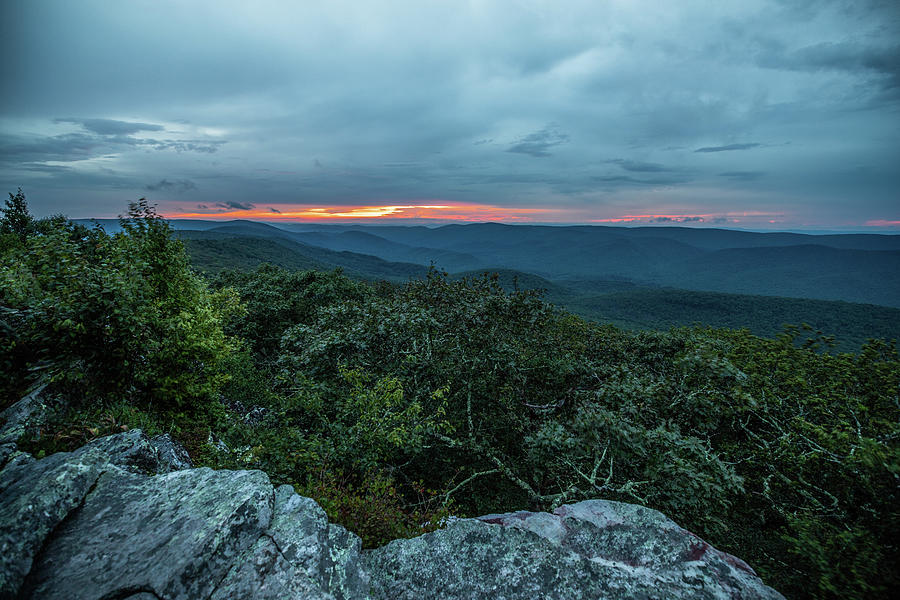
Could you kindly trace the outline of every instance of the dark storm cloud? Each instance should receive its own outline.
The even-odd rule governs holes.
[[[565,143],[569,141],[569,136],[552,126],[549,126],[523,137],[506,150],[506,152],[524,154],[536,157],[547,157],[551,155],[549,150],[554,147]]]
[[[18,168],[25,171],[30,171],[51,174],[64,174],[72,172],[72,167],[61,165],[54,165],[42,163],[18,163]]]
[[[590,177],[592,181],[608,184],[613,183],[660,186],[661,185],[672,185],[686,182],[690,180],[683,176],[668,176],[640,178],[626,175],[602,175]]]
[[[97,155],[101,142],[95,137],[87,134],[77,133],[72,133],[46,137],[29,139],[22,136],[0,135],[0,161],[14,163],[34,163],[50,161],[68,162],[73,161],[87,160]]]
[[[617,175],[615,176],[594,176],[593,179],[599,182],[620,182],[641,183],[645,183],[632,177],[623,175]]]
[[[859,42],[836,42],[828,41],[807,46],[788,52],[783,47],[771,48],[759,55],[759,64],[765,67],[801,71],[812,71],[829,70],[855,73],[866,71],[884,76],[884,86],[889,87],[900,86],[900,45],[895,45],[877,47],[867,46]]]
[[[153,7],[99,0],[0,1],[0,41],[6,81],[14,82],[14,92],[0,95],[0,182],[13,191],[20,185],[46,214],[80,205],[89,216],[100,188],[117,202],[157,185],[159,195],[177,192],[179,181],[195,182],[189,198],[213,210],[247,206],[244,198],[264,198],[282,208],[293,203],[362,205],[461,202],[581,210],[585,219],[631,214],[718,214],[745,209],[762,212],[789,202],[791,215],[845,222],[867,218],[897,220],[896,138],[900,137],[900,13],[892,2],[751,0],[715,4],[684,0],[661,9],[655,0],[603,3],[587,0],[521,0],[513,10],[504,2],[457,3],[452,0],[312,3],[160,0]]]
[[[688,223],[695,222],[697,223],[704,222],[704,218],[700,216],[678,216],[674,217],[664,216],[658,216],[656,217],[650,218],[648,222],[653,223]]]
[[[96,119],[57,118],[53,122],[60,123],[73,123],[82,125],[87,130],[100,135],[110,136],[129,135],[142,131],[163,131],[164,127],[160,125],[123,121],[108,119]]]
[[[225,140],[209,141],[193,140],[149,140],[139,140],[138,143],[152,147],[157,150],[173,150],[177,152],[195,152],[199,153],[212,154],[218,151],[223,145],[227,143]]]
[[[753,149],[762,145],[758,143],[739,143],[737,144],[733,144],[720,146],[704,147],[699,148],[694,151],[696,153],[712,153],[730,151],[735,151]]]
[[[218,202],[214,205],[217,207],[229,209],[240,210],[249,210],[254,208],[256,206],[254,204],[247,202],[227,201],[222,202]]]
[[[177,193],[182,193],[188,191],[197,189],[196,183],[187,179],[181,179],[170,181],[167,179],[162,179],[154,184],[149,184],[145,186],[145,189],[152,191],[167,191]]]
[[[65,162],[84,161],[110,154],[124,152],[134,148],[152,149],[159,151],[172,150],[178,152],[194,152],[210,154],[215,152],[226,142],[222,140],[189,140],[138,138],[117,134],[96,134],[76,132],[42,137],[30,137],[10,135],[0,135],[0,162],[12,164],[34,164],[42,162]]]

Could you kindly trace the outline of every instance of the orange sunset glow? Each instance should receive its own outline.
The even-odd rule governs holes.
[[[189,211],[174,209],[161,211],[167,219],[231,220],[236,219],[271,221],[325,222],[384,221],[410,222],[415,221],[456,222],[553,223],[565,224],[584,223],[636,226],[658,224],[710,225],[735,224],[749,226],[779,222],[784,218],[784,214],[756,211],[740,211],[716,213],[666,212],[662,211],[637,214],[614,215],[604,218],[597,218],[585,209],[554,207],[505,207],[483,204],[434,201],[435,203],[343,206],[288,205],[257,205],[247,209],[228,209]]]
[[[166,218],[207,219],[259,219],[273,221],[325,221],[391,219],[429,219],[468,222],[495,221],[515,222],[544,221],[553,221],[562,219],[567,211],[553,208],[515,208],[476,204],[406,204],[399,205],[335,206],[327,207],[303,205],[283,205],[279,208],[269,207],[256,207],[246,210],[225,210],[218,212],[165,212]]]

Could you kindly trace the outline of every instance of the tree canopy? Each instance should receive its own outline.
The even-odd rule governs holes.
[[[5,406],[36,384],[46,384],[57,405],[52,417],[27,432],[24,442],[38,454],[67,449],[119,427],[169,430],[188,447],[196,463],[213,467],[256,468],[316,499],[332,517],[360,534],[368,547],[439,526],[446,514],[471,515],[525,508],[545,509],[596,496],[653,506],[723,549],[747,559],[769,584],[791,598],[884,598],[900,584],[896,568],[900,463],[900,362],[894,342],[871,340],[857,353],[820,352],[829,339],[794,327],[769,340],[742,330],[689,328],[637,333],[589,322],[547,304],[538,292],[505,291],[494,277],[485,276],[454,281],[437,271],[402,285],[353,281],[338,272],[292,272],[266,265],[252,272],[224,271],[208,281],[192,271],[181,243],[147,201],[132,203],[116,236],[59,218],[33,220],[20,193],[10,199],[0,221],[0,378]]]

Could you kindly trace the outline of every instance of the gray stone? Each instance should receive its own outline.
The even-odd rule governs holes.
[[[47,537],[83,500],[104,469],[104,458],[93,451],[86,451],[79,454],[59,453],[37,462],[28,455],[20,454],[4,468],[0,476],[0,558],[0,598],[14,597],[26,574],[31,570],[33,560]]]
[[[139,429],[99,439],[71,453],[58,453],[37,462],[30,455],[13,450],[9,459],[0,472],[0,598],[9,597],[21,586],[24,577],[31,569],[35,556],[47,537],[72,511],[83,503],[89,491],[97,482],[101,475],[115,464],[139,472],[153,472],[157,464],[156,451]],[[17,420],[20,424],[32,412],[24,411],[16,404]]]
[[[267,526],[272,516],[272,492],[266,475],[258,471],[215,471],[204,468],[149,477],[141,476],[116,469],[105,472],[80,509],[55,532],[28,576],[21,594],[23,598],[64,599],[72,600],[117,597],[125,590],[150,591],[169,600],[210,597],[237,557],[253,545]]]
[[[445,529],[410,540],[398,540],[366,554],[366,566],[371,577],[374,597],[387,599],[456,598],[616,598],[729,599],[742,598],[779,599],[783,596],[764,585],[746,563],[714,548],[654,510],[619,502],[592,500],[558,508],[553,514],[521,512],[456,521]]]
[[[13,456],[17,452],[17,447],[15,443],[5,443],[0,445],[0,469],[2,469]]]
[[[140,429],[133,429],[123,433],[99,438],[92,441],[79,450],[92,449],[106,457],[106,461],[135,473],[150,474],[166,471],[165,465],[161,465],[158,450]]]
[[[359,568],[360,539],[328,521],[323,510],[313,500],[297,495],[289,485],[274,491],[266,475],[258,471],[215,471],[203,468],[147,476],[156,468],[157,450],[138,429],[97,440],[73,453],[59,453],[38,461],[22,453],[0,473],[0,484],[4,486],[0,533],[6,545],[0,563],[0,598],[122,598],[126,597],[193,598],[365,598],[368,580]]]
[[[39,385],[27,395],[0,413],[0,444],[14,443],[22,436],[29,421],[44,412],[46,407],[43,397],[44,385]]]
[[[232,598],[271,598],[348,599],[366,597],[369,579],[359,570],[360,539],[341,527],[328,523],[325,513],[313,500],[297,495],[291,486],[283,485],[274,492],[274,516],[268,529],[246,555],[236,562],[235,566],[213,595],[212,600],[224,600]]]
[[[169,433],[156,436],[149,441],[157,449],[160,469],[169,472],[193,468],[193,464],[185,448],[171,437]]]
[[[330,522],[314,500],[297,495],[289,485],[274,490],[266,475],[258,471],[214,471],[207,468],[172,470],[178,463],[166,457],[168,440],[149,440],[137,430],[97,440],[73,453],[59,453],[38,461],[24,453],[12,451],[0,475],[0,598],[175,600],[181,598],[315,599],[540,598],[681,598],[778,599],[782,596],[764,585],[747,564],[708,545],[658,512],[635,505],[598,500],[564,506],[551,513],[520,512],[451,521],[444,530],[361,552],[359,537]]]

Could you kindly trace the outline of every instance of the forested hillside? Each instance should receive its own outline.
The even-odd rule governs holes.
[[[625,278],[641,285],[657,285],[694,290],[845,301],[900,307],[900,281],[895,275],[900,269],[900,235],[815,235],[665,227],[542,226],[478,223],[435,227],[342,226],[307,224],[284,225],[300,241],[337,250],[350,250],[392,260],[435,265],[450,272],[505,268],[537,274],[551,280]]]
[[[319,502],[332,518],[358,533],[369,547],[439,526],[444,515],[475,515],[527,507],[546,509],[587,497],[621,500],[656,508],[720,548],[746,558],[768,583],[790,598],[888,598],[900,584],[896,568],[900,461],[900,359],[894,342],[871,340],[855,353],[822,352],[828,340],[795,327],[769,340],[741,330],[700,328],[637,332],[594,323],[548,304],[537,291],[507,290],[491,276],[453,280],[436,270],[402,285],[361,281],[333,271],[292,271],[268,264],[251,271],[225,270],[205,277],[190,268],[184,244],[146,202],[133,205],[114,235],[61,219],[34,220],[20,195],[10,197],[0,222],[0,383],[4,407],[36,385],[47,385],[56,403],[51,418],[26,432],[21,444],[38,456],[73,448],[106,433],[139,426],[150,432],[169,431],[187,446],[196,463],[214,467],[263,469],[276,484],[287,483]]]
[[[453,274],[453,279],[495,274],[505,290],[540,290],[547,301],[590,320],[634,330],[667,330],[674,327],[702,324],[715,327],[744,328],[759,336],[773,337],[782,331],[785,324],[807,324],[814,330],[833,337],[833,349],[840,351],[858,351],[869,338],[900,339],[900,309],[846,302],[709,292],[654,286],[640,286],[626,279],[562,279],[554,281],[526,272],[497,268],[466,271]],[[346,251],[333,251],[280,238],[268,238],[211,231],[179,230],[176,235],[184,241],[192,266],[202,272],[210,274],[229,269],[250,270],[266,263],[292,270],[328,270],[341,268],[348,277],[373,281],[384,280],[401,283],[426,276],[428,268],[417,264],[389,262],[373,256]]]
[[[659,287],[642,287],[624,280],[592,280],[550,281],[535,275],[511,270],[498,269],[454,274],[452,278],[494,276],[505,290],[540,290],[547,301],[587,319],[632,330],[668,330],[674,327],[702,325],[718,328],[745,329],[758,336],[773,338],[785,330],[785,326],[794,324],[827,337],[827,347],[835,351],[857,351],[871,338],[900,339],[900,309],[871,305],[835,301],[719,293]]]
[[[412,277],[422,277],[428,272],[428,268],[417,264],[389,262],[374,256],[344,251],[335,251],[294,242],[289,239],[248,236],[236,236],[216,231],[178,231],[177,236],[183,240],[195,269],[205,273],[213,273],[226,269],[252,269],[262,264],[267,263],[290,269],[342,269],[350,276],[365,279],[404,281]]]
[[[833,350],[858,351],[869,338],[897,339],[900,335],[900,308],[870,303],[882,300],[889,306],[900,280],[892,274],[900,268],[895,251],[900,247],[900,235],[811,235],[680,228],[540,227],[483,224],[434,228],[379,226],[288,225],[276,226],[248,221],[230,222],[170,220],[186,246],[193,266],[204,274],[228,269],[253,269],[265,262],[292,270],[341,268],[348,277],[372,281],[385,280],[400,283],[425,276],[430,264],[450,269],[453,279],[497,272],[505,289],[540,289],[547,301],[590,320],[636,330],[655,330],[702,324],[714,327],[745,328],[756,335],[774,337],[788,324],[804,324],[833,338]],[[515,257],[543,261],[544,275],[505,267],[503,252],[484,253],[485,244],[503,247]],[[619,247],[617,251],[600,255],[587,251],[597,241]],[[653,250],[650,254],[625,256],[633,240]],[[584,263],[584,274],[562,274],[580,261]],[[119,231],[119,223],[107,220],[100,222],[107,232]],[[648,264],[660,275],[655,282],[646,279]],[[870,304],[816,298],[854,298]],[[604,264],[619,265],[604,274]],[[455,247],[466,252],[431,246]]]
[[[291,241],[320,252],[329,250],[354,256],[369,255],[390,262],[435,266],[450,273],[505,269],[531,273],[557,283],[616,279],[629,281],[641,287],[660,287],[742,294],[844,301],[900,308],[900,235],[853,234],[821,235],[664,227],[546,226],[479,223],[431,227],[300,224],[280,223],[276,226],[248,221],[227,222],[175,220],[172,225],[187,237],[201,237],[196,230],[208,231],[207,238],[219,236],[266,238],[284,242]],[[103,225],[113,232],[118,225],[104,220]]]

